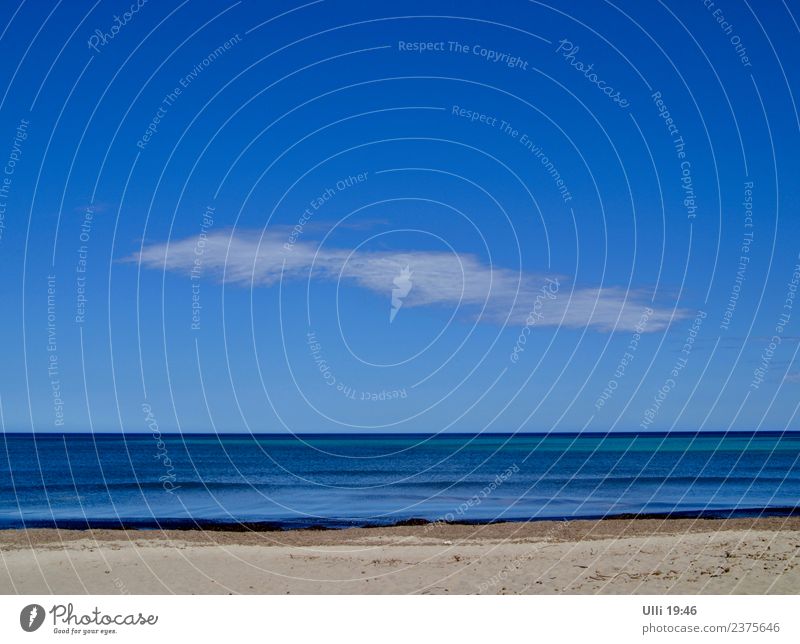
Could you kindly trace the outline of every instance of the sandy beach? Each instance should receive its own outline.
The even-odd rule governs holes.
[[[523,594],[796,593],[800,592],[800,517],[726,520],[654,519],[520,523],[484,525],[426,525],[320,531],[310,530],[279,532],[71,530],[0,530],[0,593],[189,594],[253,593],[258,594]]]

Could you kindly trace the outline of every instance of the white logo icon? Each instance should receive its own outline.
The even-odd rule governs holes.
[[[408,265],[393,279],[394,288],[392,290],[391,308],[389,320],[391,324],[402,306],[403,301],[410,291],[413,285],[411,278],[412,274]]]

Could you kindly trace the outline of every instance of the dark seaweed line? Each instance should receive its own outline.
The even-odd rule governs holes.
[[[800,506],[786,506],[782,507],[700,510],[686,510],[658,513],[629,513],[598,515],[539,517],[533,519],[525,517],[508,518],[504,520],[437,522],[422,518],[410,518],[392,522],[365,521],[332,519],[310,521],[302,520],[280,521],[247,521],[243,522],[177,518],[108,520],[104,519],[86,519],[14,521],[0,520],[0,529],[50,529],[73,530],[105,529],[112,530],[191,530],[245,532],[268,532],[292,530],[319,530],[342,529],[358,527],[367,528],[426,525],[434,523],[469,525],[484,525],[500,523],[585,520],[700,519],[716,520],[720,519],[800,516]]]

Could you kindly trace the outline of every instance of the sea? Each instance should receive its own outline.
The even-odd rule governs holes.
[[[0,528],[64,527],[277,530],[297,528],[334,528],[439,522],[466,523],[620,517],[717,517],[790,515],[800,513],[800,432],[703,432],[692,433],[528,434],[348,434],[262,435],[170,434],[0,434]]]

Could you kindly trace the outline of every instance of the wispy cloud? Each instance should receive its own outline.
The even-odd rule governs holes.
[[[655,307],[650,304],[643,293],[616,287],[569,287],[566,277],[525,272],[489,265],[474,255],[432,251],[355,251],[339,248],[320,247],[317,243],[301,241],[289,245],[286,231],[269,232],[263,235],[250,231],[217,231],[203,238],[190,237],[169,242],[146,245],[141,252],[127,259],[148,268],[190,274],[199,261],[202,272],[227,283],[245,286],[271,286],[282,280],[343,280],[383,296],[390,296],[396,276],[408,266],[414,274],[413,288],[402,304],[406,307],[437,306],[459,306],[486,321],[524,325],[547,278],[559,280],[558,295],[537,308],[537,326],[592,327],[600,331],[636,329],[648,307],[652,310],[643,331],[652,332],[664,329],[673,320],[688,317],[687,311]]]

